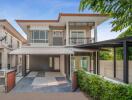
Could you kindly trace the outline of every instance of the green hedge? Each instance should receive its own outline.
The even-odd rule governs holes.
[[[94,100],[132,100],[132,87],[131,85],[119,84],[113,83],[109,81],[104,80],[104,79],[97,75],[91,74],[89,74],[82,70],[78,70],[77,72],[78,80],[78,84],[79,88],[87,94],[91,96],[91,98],[92,96]]]

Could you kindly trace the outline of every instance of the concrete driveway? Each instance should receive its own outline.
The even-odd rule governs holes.
[[[39,92],[50,93],[54,92],[52,93],[57,92],[70,92],[72,91],[71,86],[71,84],[67,81],[65,77],[60,74],[62,73],[56,72],[30,72],[29,74],[17,83],[15,87],[11,92]]]
[[[77,93],[69,92],[67,93],[15,93],[1,94],[0,97],[1,100],[93,100],[90,98],[86,97],[83,93],[79,92],[78,93],[76,92]]]

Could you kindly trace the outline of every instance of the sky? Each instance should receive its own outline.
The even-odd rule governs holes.
[[[90,10],[86,10],[82,12],[78,11],[79,7],[80,0],[0,0],[0,19],[7,19],[24,37],[26,37],[26,35],[17,24],[15,21],[17,19],[22,19],[41,20],[46,19],[48,20],[53,19],[57,19],[60,12],[61,13],[94,13],[94,12]],[[122,32],[111,32],[112,27],[110,23],[111,21],[111,19],[109,19],[109,20],[103,23],[97,27],[98,31],[98,41],[106,40],[115,38]]]

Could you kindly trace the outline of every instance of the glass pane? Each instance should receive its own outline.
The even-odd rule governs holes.
[[[33,38],[35,39],[39,39],[39,31],[37,30],[36,29],[33,33]]]
[[[45,31],[45,34],[46,38],[44,39],[48,39],[48,31]]]
[[[45,39],[45,31],[40,31],[40,39]]]
[[[78,38],[84,38],[84,32],[78,32]]]
[[[71,37],[72,38],[77,38],[77,32],[73,31],[72,30]]]
[[[81,67],[85,70],[87,71],[88,69],[88,58],[86,57],[81,57],[80,64],[81,62]]]
[[[32,31],[30,40],[34,39],[33,38],[33,31]]]

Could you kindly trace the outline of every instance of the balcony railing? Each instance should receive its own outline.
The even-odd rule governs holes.
[[[69,38],[70,44],[71,45],[79,45],[83,44],[92,43],[94,42],[94,38]]]
[[[33,39],[32,38],[31,43],[48,43],[48,39]]]

